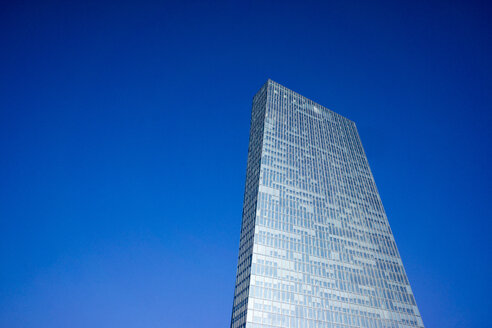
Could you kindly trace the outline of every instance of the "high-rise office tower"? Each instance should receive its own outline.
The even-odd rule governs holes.
[[[322,327],[339,328],[346,327],[391,328],[424,327],[412,292],[354,122],[268,79],[253,99],[246,180],[238,262],[231,323],[232,328],[260,328],[281,327],[314,328]]]

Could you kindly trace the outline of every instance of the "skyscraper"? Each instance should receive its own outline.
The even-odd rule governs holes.
[[[364,151],[354,122],[268,79],[253,99],[246,180],[236,281],[231,323],[232,328],[256,328],[285,327],[308,328],[328,327],[333,328],[361,327],[392,328],[424,327]]]

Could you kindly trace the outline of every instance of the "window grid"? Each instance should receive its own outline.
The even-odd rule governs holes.
[[[344,328],[355,327],[395,328],[424,327],[421,318],[354,122],[268,79],[253,100],[253,104],[243,217],[235,294],[231,324],[231,328],[316,327]]]

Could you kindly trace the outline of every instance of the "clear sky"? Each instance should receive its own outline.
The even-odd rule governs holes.
[[[230,321],[239,239],[252,97],[268,77],[356,122],[426,328],[491,327],[491,195],[492,11],[487,1],[362,1],[316,2],[260,1],[191,2],[101,1],[30,2],[14,1],[1,3],[0,17],[0,327],[18,328],[139,327],[227,327]]]

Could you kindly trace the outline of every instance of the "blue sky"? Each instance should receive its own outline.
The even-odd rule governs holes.
[[[268,77],[355,121],[360,134],[426,327],[488,327],[490,323],[491,230],[490,187],[492,77],[491,7],[486,1],[291,2],[287,1],[161,2],[43,2],[14,1],[2,4],[0,12],[0,327],[227,327],[230,319],[239,239],[252,96]]]

